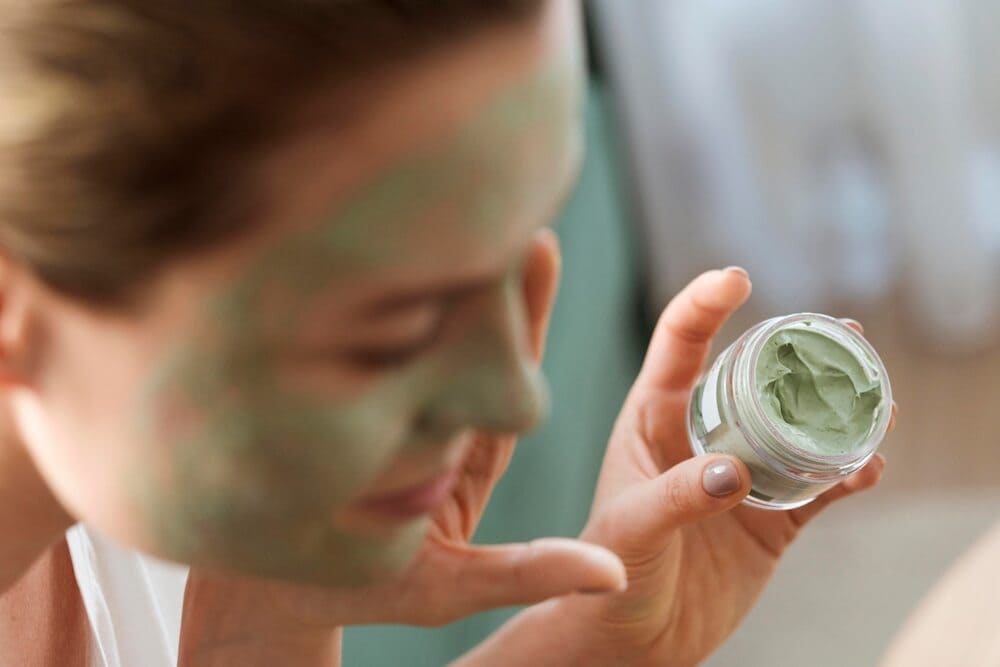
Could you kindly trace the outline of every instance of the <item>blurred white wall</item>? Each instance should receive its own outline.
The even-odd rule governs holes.
[[[756,306],[769,313],[844,308],[848,304],[871,305],[898,295],[924,338],[949,351],[967,351],[995,343],[1000,336],[1000,57],[992,52],[1000,21],[1000,3],[982,0],[593,0],[599,39],[620,106],[634,186],[642,217],[652,293],[659,304],[705,267],[736,263],[747,267],[754,277]]]

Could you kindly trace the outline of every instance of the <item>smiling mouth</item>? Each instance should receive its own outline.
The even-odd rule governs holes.
[[[355,505],[362,512],[385,519],[399,521],[413,519],[431,512],[443,503],[450,495],[458,478],[458,468],[452,468],[424,482],[386,494],[361,498]]]

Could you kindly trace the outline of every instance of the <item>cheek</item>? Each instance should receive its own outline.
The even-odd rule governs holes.
[[[224,561],[229,566],[286,577],[319,568],[330,559],[340,560],[352,540],[335,532],[333,520],[336,509],[353,497],[379,473],[409,441],[411,386],[403,381],[387,381],[351,401],[335,401],[283,385],[269,364],[254,363],[252,368],[235,360],[200,354],[174,366],[146,399],[144,427],[147,456],[136,462],[134,493],[163,551],[180,560]]]

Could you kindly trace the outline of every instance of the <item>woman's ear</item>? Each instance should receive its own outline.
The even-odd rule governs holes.
[[[550,318],[557,292],[561,268],[561,258],[558,239],[554,231],[547,227],[538,231],[530,246],[524,267],[523,286],[532,352],[533,356],[540,361],[542,356]]]

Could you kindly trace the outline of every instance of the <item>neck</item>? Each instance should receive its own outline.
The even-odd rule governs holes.
[[[25,573],[44,551],[60,539],[74,521],[55,498],[39,474],[35,465],[13,427],[7,410],[3,408],[0,412],[0,535],[5,536],[0,542],[0,593],[9,589]]]

